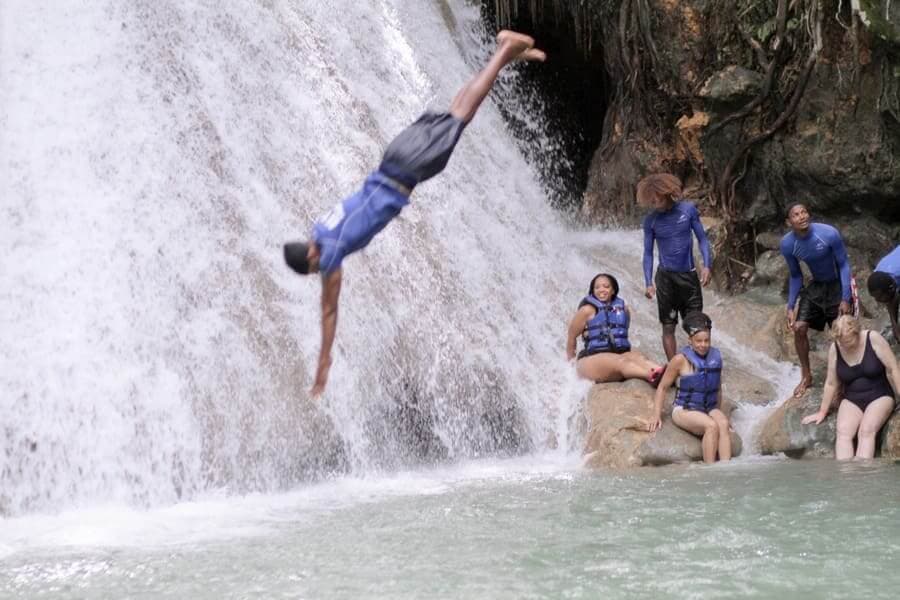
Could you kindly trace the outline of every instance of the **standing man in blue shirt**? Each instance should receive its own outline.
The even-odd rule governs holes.
[[[711,276],[711,255],[709,243],[700,220],[700,215],[694,204],[682,199],[682,184],[679,178],[669,174],[654,174],[644,178],[637,184],[637,197],[639,204],[653,206],[655,210],[646,216],[643,221],[644,242],[643,267],[647,299],[657,295],[659,320],[662,325],[662,345],[669,361],[676,353],[675,329],[679,313],[682,317],[691,312],[703,310],[702,286],[707,286]],[[692,234],[697,237],[704,265],[699,278],[694,263]],[[658,249],[659,265],[652,283],[654,241]]]
[[[845,247],[839,232],[830,225],[811,222],[808,210],[803,203],[794,203],[787,208],[787,224],[793,229],[783,237],[780,248],[789,268],[790,273],[789,292],[786,313],[788,327],[794,331],[795,346],[802,370],[801,380],[794,390],[794,397],[801,397],[813,383],[809,361],[808,328],[821,331],[840,315],[850,313],[852,296],[850,267]],[[806,263],[812,275],[812,281],[804,287],[799,261]]]
[[[900,342],[900,326],[898,326],[898,307],[900,307],[900,261],[900,246],[899,246],[879,261],[874,271],[867,280],[867,285],[869,292],[876,301],[887,306],[893,334],[895,340]]]
[[[498,46],[486,66],[469,81],[455,96],[447,112],[427,112],[398,135],[389,145],[378,168],[367,177],[360,190],[345,199],[314,224],[311,240],[284,244],[285,262],[296,272],[303,275],[320,272],[322,277],[322,340],[315,380],[310,393],[314,398],[324,390],[332,361],[331,352],[336,329],[338,300],[341,286],[342,262],[345,257],[365,247],[409,202],[409,196],[415,186],[436,175],[444,169],[462,132],[490,91],[500,71],[513,60],[519,59],[542,62],[547,58],[542,51],[533,48],[534,40],[525,35],[506,30],[497,35]]]

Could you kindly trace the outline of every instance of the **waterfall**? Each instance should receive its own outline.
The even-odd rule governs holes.
[[[426,108],[445,108],[455,92],[485,60],[492,47],[475,8],[462,0],[332,0],[250,0],[243,2],[148,0],[61,4],[36,0],[5,2],[0,12],[0,327],[0,410],[3,416],[0,461],[0,514],[11,515],[116,502],[144,506],[172,503],[206,491],[275,491],[336,473],[377,473],[404,465],[573,447],[569,418],[588,385],[575,379],[564,358],[565,325],[595,271],[622,269],[612,257],[618,244],[639,242],[625,233],[590,248],[572,246],[572,234],[562,225],[492,102],[487,102],[466,131],[445,173],[416,189],[410,206],[368,248],[347,260],[330,385],[318,403],[307,398],[319,346],[319,280],[295,276],[282,264],[281,243],[307,235],[313,220],[359,186],[389,140]],[[492,98],[509,106],[520,122],[540,130],[540,108],[515,94],[517,73],[508,69]],[[653,310],[637,315],[636,344],[658,345]],[[622,286],[634,298],[641,287],[637,276]]]
[[[476,8],[457,2],[262,1],[234,3],[149,1],[125,3],[14,2],[3,5],[0,48],[3,229],[0,238],[0,320],[4,335],[0,405],[4,415],[0,512],[12,514],[113,501],[149,505],[173,502],[210,488],[244,491],[281,489],[334,472],[383,470],[411,461],[526,452],[552,444],[557,431],[560,386],[568,381],[562,346],[567,313],[592,267],[565,251],[565,233],[490,101],[467,129],[446,173],[416,189],[411,206],[363,252],[347,260],[330,388],[317,405],[307,398],[319,345],[319,281],[294,276],[281,262],[281,242],[307,235],[312,220],[355,189],[378,160],[385,144],[426,107],[443,108],[489,53]],[[504,102],[517,74],[510,70],[494,99]]]

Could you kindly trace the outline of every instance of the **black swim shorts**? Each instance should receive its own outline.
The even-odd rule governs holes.
[[[842,300],[842,287],[840,278],[829,282],[822,282],[812,281],[800,290],[796,316],[795,320],[806,322],[810,328],[819,331],[823,331],[826,324],[830,326],[831,322],[837,318],[839,313],[839,306]]]
[[[465,126],[465,122],[448,113],[426,112],[397,136],[389,145],[385,151],[379,170],[410,188],[438,174],[445,168]]]
[[[691,312],[703,310],[703,301],[700,281],[696,270],[685,272],[671,272],[661,269],[657,269],[654,281],[655,283],[658,306],[659,322],[665,325],[673,325],[678,323],[678,314],[682,317]]]

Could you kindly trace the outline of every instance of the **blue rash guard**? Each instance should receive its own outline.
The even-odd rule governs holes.
[[[653,245],[655,239],[658,249],[660,269],[671,272],[688,272],[694,270],[692,230],[697,238],[705,267],[710,267],[711,263],[709,243],[700,220],[699,212],[691,202],[679,201],[670,210],[663,212],[655,211],[646,216],[643,221],[644,243],[643,266],[646,287],[651,287],[654,257],[653,256]]]
[[[360,190],[346,198],[328,213],[315,222],[312,237],[320,249],[320,272],[324,277],[341,267],[342,261],[346,256],[363,248],[409,203],[408,190],[403,190],[396,182],[379,171],[375,171],[368,176]]]
[[[896,284],[900,287],[900,246],[897,246],[894,250],[880,260],[874,270],[877,272],[883,272],[893,277]]]
[[[840,277],[842,292],[842,299],[849,303],[851,299],[850,268],[845,247],[839,232],[829,224],[811,223],[808,234],[803,238],[791,231],[783,237],[780,248],[789,268],[790,274],[788,310],[794,307],[803,283],[803,278],[799,263],[800,259],[806,263],[812,275],[813,281],[820,282],[830,282]]]

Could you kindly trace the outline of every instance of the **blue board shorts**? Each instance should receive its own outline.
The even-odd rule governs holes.
[[[397,180],[411,189],[416,185],[438,174],[445,168],[465,126],[467,123],[447,112],[439,113],[429,111],[424,113],[413,123],[405,129],[390,143],[385,151],[379,170],[386,175]]]

